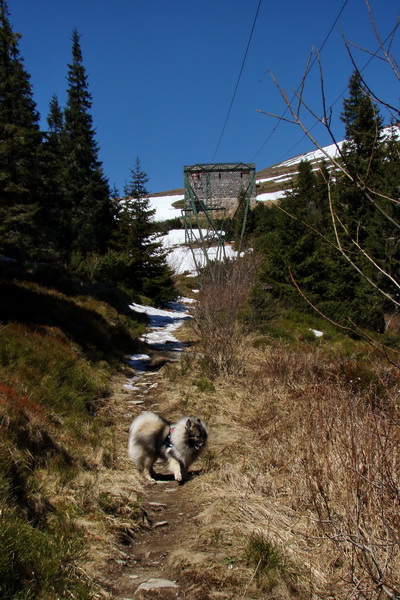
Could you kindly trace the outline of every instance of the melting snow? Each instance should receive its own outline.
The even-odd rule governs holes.
[[[181,326],[185,320],[191,318],[187,313],[187,309],[184,304],[189,299],[181,298],[180,302],[170,303],[171,310],[159,309],[134,303],[129,307],[136,312],[144,313],[148,316],[149,322],[149,331],[140,339],[151,345],[156,349],[161,350],[182,351],[182,345],[172,333]],[[135,360],[151,360],[147,355],[134,355],[135,357],[142,356],[142,359]]]
[[[324,334],[324,332],[310,328],[309,330],[313,332],[316,338],[317,337],[322,337]]]
[[[205,257],[201,248],[195,248],[191,249],[189,246],[185,246],[185,229],[171,230],[166,234],[159,238],[165,249],[169,250],[167,257],[167,261],[171,269],[177,274],[187,273],[192,276],[197,275],[197,268],[196,264],[201,267],[205,266]],[[207,251],[210,260],[216,259],[218,247],[210,247]],[[225,247],[225,255],[229,258],[236,256],[236,253],[228,243]],[[202,230],[203,235],[206,235],[207,230]]]
[[[129,306],[133,311],[146,314],[149,320],[149,327],[148,332],[141,337],[141,341],[145,342],[156,350],[164,350],[176,352],[181,352],[185,345],[174,336],[173,332],[181,326],[185,320],[191,318],[187,313],[187,305],[194,301],[188,298],[181,298],[176,302],[170,303],[168,310],[133,303]],[[128,356],[127,363],[138,373],[148,371],[151,361],[151,357],[147,354],[136,354]],[[134,391],[140,389],[133,384],[137,378],[136,376],[128,380],[129,381],[122,387],[129,391]]]

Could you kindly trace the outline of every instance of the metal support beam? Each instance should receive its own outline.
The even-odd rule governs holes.
[[[185,227],[185,239],[192,251],[196,267],[199,270],[214,260],[219,261],[226,259],[225,246],[225,226],[227,215],[232,221],[241,219],[239,230],[238,250],[240,253],[250,204],[255,202],[255,165],[243,163],[217,163],[215,164],[199,164],[184,167],[185,199],[182,213]],[[201,249],[200,257],[196,250]]]

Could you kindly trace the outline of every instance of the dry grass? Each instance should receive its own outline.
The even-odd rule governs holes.
[[[169,396],[171,409],[177,409],[184,398],[185,410],[203,415],[210,425],[210,448],[204,459],[206,473],[194,483],[195,490],[205,501],[206,507],[199,516],[201,542],[216,560],[201,561],[201,570],[211,576],[226,577],[240,591],[238,598],[261,593],[263,598],[396,598],[400,587],[400,528],[399,509],[400,487],[400,418],[398,401],[399,371],[371,356],[368,360],[342,357],[308,345],[294,350],[277,343],[248,355],[241,375],[220,375],[213,380],[213,390],[199,389],[194,374],[197,365],[192,364],[192,377],[176,375]],[[199,568],[197,558],[190,567],[195,571]],[[183,560],[186,568],[191,554]]]

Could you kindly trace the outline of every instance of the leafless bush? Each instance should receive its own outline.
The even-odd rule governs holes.
[[[242,355],[245,347],[244,342],[245,335],[244,312],[254,280],[257,268],[257,262],[253,254],[249,253],[235,259],[219,264],[217,268],[213,265],[213,277],[204,277],[200,291],[191,313],[193,318],[191,323],[200,340],[200,345],[206,367],[213,373],[229,373],[241,371],[243,367]]]
[[[279,599],[298,598],[349,600],[381,600],[385,597],[395,599],[400,587],[400,411],[398,401],[400,382],[399,371],[373,352],[366,358],[361,343],[347,348],[345,355],[339,355],[340,347],[299,345],[296,350],[273,339],[268,347],[252,347],[244,358],[245,376],[220,376],[212,390],[193,394],[191,381],[188,395],[191,403],[201,402],[212,432],[212,450],[205,475],[194,483],[206,502],[206,508],[199,518],[203,540],[208,539],[217,532],[221,551],[232,559],[242,590],[250,590],[243,597],[257,597],[255,587],[256,577],[268,548],[263,547],[251,570],[242,557],[248,543],[256,535],[278,550],[287,565],[294,565],[298,576],[294,585],[279,568],[269,596]]]
[[[304,446],[306,454],[303,462],[311,501],[324,534],[335,546],[342,572],[341,577],[350,597],[377,598],[384,592],[388,598],[398,598],[399,591],[400,545],[400,520],[399,515],[400,493],[400,412],[394,388],[378,401],[375,394],[351,393],[342,389],[339,393],[326,396],[317,393],[308,395],[306,411],[304,415]]]
[[[315,349],[296,353],[282,345],[275,345],[258,355],[254,368],[244,383],[249,392],[244,399],[246,407],[242,419],[243,425],[251,430],[258,453],[257,463],[261,469],[256,485],[261,494],[267,494],[264,500],[282,493],[291,499],[290,506],[302,514],[305,510],[310,516],[310,528],[303,539],[316,540],[330,554],[324,569],[329,587],[334,597],[376,599],[381,597],[398,598],[400,587],[400,409],[398,401],[399,381],[398,369],[371,357],[369,363],[363,358],[331,356]],[[315,549],[315,566],[320,561],[319,550]]]

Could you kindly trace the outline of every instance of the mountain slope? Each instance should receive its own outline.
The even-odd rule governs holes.
[[[309,161],[315,168],[324,160],[329,164],[329,157],[338,157],[345,140],[323,147],[322,150],[317,149],[306,153],[297,155],[289,159],[262,169],[256,173],[257,201],[273,201],[277,200],[283,196],[287,190],[291,189],[291,183],[298,171],[298,166],[301,161]],[[162,206],[166,207],[168,201],[171,210],[176,212],[169,213],[168,219],[173,216],[181,216],[180,210],[176,207],[175,202],[184,198],[184,189],[180,188],[164,192],[153,194],[151,199],[153,207]],[[392,128],[388,127],[383,130],[383,136],[389,138],[392,133]],[[157,212],[156,220],[166,220],[162,217],[159,217]],[[400,128],[398,128],[398,135],[400,138]]]
[[[284,192],[291,187],[291,181],[296,175],[298,170],[298,166],[301,161],[308,161],[317,165],[328,156],[338,156],[338,149],[334,143],[323,148],[324,152],[320,150],[316,150],[301,154],[287,160],[265,168],[256,173],[257,197],[258,200],[273,200],[283,196]],[[155,200],[154,204],[163,203],[163,199],[170,198],[172,203],[183,198],[184,192],[184,187],[176,189],[152,194],[151,198]],[[338,142],[338,148],[342,146],[343,142]],[[269,197],[262,197],[267,193]]]

